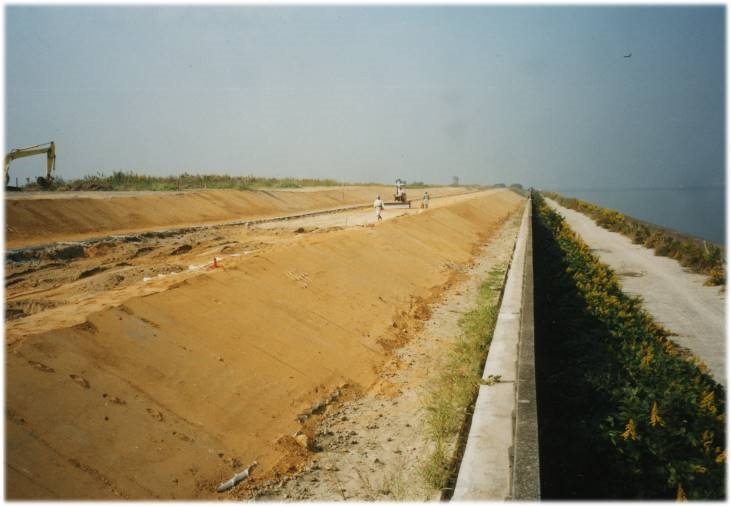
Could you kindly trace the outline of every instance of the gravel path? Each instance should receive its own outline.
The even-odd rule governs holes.
[[[545,199],[548,204],[562,215],[573,230],[577,232],[602,261],[616,271],[626,292],[643,298],[645,307],[659,323],[675,334],[672,339],[678,344],[689,349],[707,365],[716,381],[726,386],[726,376],[725,293],[718,287],[704,286],[705,276],[689,272],[683,269],[677,261],[666,257],[655,256],[653,251],[640,245],[633,244],[630,239],[620,234],[601,228],[586,216],[576,211],[565,208],[550,199]]]

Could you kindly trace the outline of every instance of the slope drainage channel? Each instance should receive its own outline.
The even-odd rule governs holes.
[[[486,362],[462,461],[460,467],[452,500],[469,501],[540,500],[540,490],[536,398],[533,345],[533,280],[531,207],[530,200],[525,210],[508,274],[498,317]]]

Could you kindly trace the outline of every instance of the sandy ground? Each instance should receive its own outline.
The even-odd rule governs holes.
[[[521,213],[517,212],[502,225],[471,266],[463,269],[463,275],[448,287],[442,299],[428,308],[431,316],[422,329],[394,354],[380,372],[375,386],[363,396],[328,410],[309,444],[319,450],[301,473],[231,493],[235,497],[254,497],[264,500],[316,500],[320,501],[357,500],[397,500],[416,501],[439,500],[441,491],[432,489],[422,480],[421,469],[433,448],[427,434],[425,403],[431,378],[444,368],[446,354],[460,333],[458,322],[464,314],[474,308],[479,287],[492,269],[505,273],[509,263],[520,223]]]
[[[318,191],[286,190],[200,190],[173,192],[77,192],[24,194],[11,192],[5,194],[6,248],[11,249],[33,245],[86,239],[93,237],[204,224],[221,223],[234,220],[259,219],[300,213],[313,210],[337,208],[352,205],[372,203],[377,192],[387,201],[392,200],[393,188],[389,187],[332,187]],[[471,191],[460,187],[429,188],[429,194],[435,197],[460,194]],[[416,206],[423,190],[409,190],[408,196]]]
[[[672,338],[677,344],[687,348],[707,365],[716,381],[726,386],[725,292],[718,287],[704,286],[706,277],[684,270],[677,261],[666,257],[655,256],[653,251],[642,246],[634,244],[625,236],[599,227],[588,217],[576,211],[565,208],[550,199],[546,199],[549,205],[560,212],[572,229],[576,231],[605,264],[609,265],[618,275],[625,291],[643,298],[645,308],[650,312],[656,321],[675,334]]]
[[[112,237],[86,245],[62,245],[43,251],[29,261],[6,262],[6,333],[11,344],[19,336],[82,323],[90,313],[118,305],[128,298],[160,292],[186,279],[210,270],[214,257],[223,265],[256,252],[263,252],[277,245],[303,239],[308,236],[354,227],[375,225],[377,221],[374,210],[355,210],[290,220],[265,222],[253,227],[227,227],[206,229],[187,233],[148,235],[130,232],[126,237]],[[429,206],[433,209],[492,194],[502,190],[488,190],[483,192],[441,197],[432,200]],[[407,209],[390,207],[381,214],[384,221],[428,211],[417,208]]]
[[[430,304],[437,302],[475,257],[479,246],[493,238],[508,215],[520,207],[523,200],[510,191],[494,191],[402,216],[387,210],[385,221],[373,227],[363,211],[365,225],[326,225],[275,228],[234,227],[170,236],[146,236],[101,242],[81,248],[45,252],[43,257],[24,262],[6,262],[6,492],[9,498],[214,498],[216,485],[257,460],[251,483],[304,469],[312,455],[292,435],[300,431],[314,439],[323,413],[378,386],[384,365],[423,325]],[[138,212],[147,213],[144,203],[137,202]],[[160,202],[152,201],[152,215]]]

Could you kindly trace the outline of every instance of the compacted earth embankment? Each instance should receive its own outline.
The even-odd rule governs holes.
[[[393,188],[376,186],[357,187],[295,190],[197,190],[173,192],[75,192],[71,193],[7,194],[5,201],[6,231],[6,248],[11,249],[34,245],[143,231],[247,219],[259,219],[317,210],[330,209],[361,204],[369,205],[379,193],[385,201],[392,200]],[[461,194],[469,191],[461,187],[428,188],[431,197]],[[411,190],[406,193],[414,202],[418,202],[424,190]]]
[[[248,255],[229,258],[223,267],[189,277],[163,291],[127,299],[122,304],[90,314],[83,323],[30,334],[9,335],[6,358],[6,489],[8,498],[64,499],[213,498],[219,484],[256,462],[250,481],[263,480],[300,469],[313,449],[310,444],[319,420],[332,404],[363,394],[376,380],[379,369],[394,350],[406,343],[429,315],[429,304],[439,299],[444,289],[525,199],[507,190],[369,226],[312,235]]]

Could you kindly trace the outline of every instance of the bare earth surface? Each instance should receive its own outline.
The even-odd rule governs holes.
[[[482,245],[493,242],[507,218],[521,208],[524,200],[510,191],[488,191],[477,194],[434,199],[431,210],[386,210],[384,222],[374,226],[372,209],[353,214],[353,223],[323,222],[280,223],[281,227],[230,227],[173,235],[140,235],[48,251],[24,261],[6,261],[6,493],[9,498],[119,499],[215,498],[217,485],[256,461],[250,485],[304,469],[314,454],[297,431],[316,441],[319,421],[348,400],[382,391],[385,399],[401,387],[389,387],[383,376],[398,349],[420,333],[430,309],[474,261]],[[60,199],[60,208],[45,202],[57,225],[54,237],[89,236],[94,230],[77,233],[67,223],[80,218],[69,201]],[[161,205],[157,196],[135,196],[140,228],[146,229]],[[331,202],[317,192],[300,192],[300,209],[329,208]],[[41,217],[24,222],[23,237],[46,243]],[[96,211],[95,223],[107,216],[106,230],[118,230],[118,215]],[[287,205],[255,211],[269,216],[282,214]],[[215,202],[215,192],[192,198]],[[185,220],[199,223],[199,209]],[[226,494],[244,494],[243,487]]]
[[[324,189],[266,190],[190,190],[174,192],[68,192],[6,193],[5,200],[6,234],[6,248],[11,249],[38,244],[86,239],[93,237],[204,224],[223,223],[233,220],[252,220],[293,214],[315,210],[331,209],[352,205],[369,205],[379,193],[385,201],[392,200],[393,189],[389,187],[329,187]],[[458,187],[429,188],[429,194],[435,197],[467,193],[471,190]],[[422,190],[411,190],[407,194],[417,207]]]
[[[633,244],[630,239],[620,234],[601,228],[588,217],[576,211],[565,208],[547,198],[547,203],[560,213],[603,262],[610,266],[618,275],[625,291],[643,298],[645,307],[652,315],[656,321],[675,334],[672,338],[676,343],[689,349],[708,366],[715,380],[726,386],[725,292],[718,287],[704,286],[706,277],[684,270],[677,261],[666,257],[655,256],[653,251],[640,245]]]
[[[441,491],[429,488],[422,478],[421,469],[433,448],[427,434],[424,403],[431,379],[443,369],[446,353],[460,334],[458,323],[461,317],[474,307],[479,287],[490,271],[497,270],[505,274],[513,251],[521,216],[520,209],[500,228],[490,241],[480,252],[473,265],[463,270],[464,275],[448,287],[442,300],[430,307],[431,316],[422,329],[397,351],[380,372],[375,386],[362,397],[345,403],[328,412],[309,443],[319,450],[301,473],[247,489],[234,496],[255,497],[268,500],[316,500],[320,501],[357,500],[401,500],[416,501],[439,500]]]

